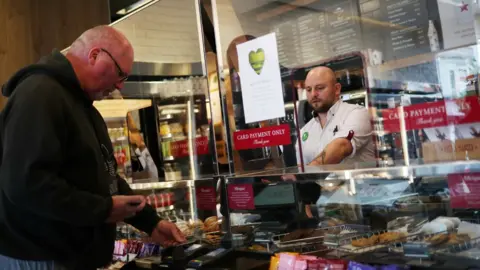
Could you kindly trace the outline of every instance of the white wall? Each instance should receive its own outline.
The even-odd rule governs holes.
[[[126,35],[133,45],[135,53],[135,61],[146,62],[175,63],[192,63],[201,61],[195,5],[195,0],[161,0],[133,15],[112,25],[114,27]]]

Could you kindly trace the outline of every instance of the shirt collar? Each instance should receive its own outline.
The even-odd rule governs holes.
[[[343,103],[342,100],[338,100],[329,110],[327,113],[327,121],[333,117],[334,117],[337,112],[340,108],[341,104]],[[314,120],[319,121],[319,118],[317,117],[314,118],[316,119]]]

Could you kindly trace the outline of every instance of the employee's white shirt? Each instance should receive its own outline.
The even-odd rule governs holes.
[[[330,142],[337,138],[346,138],[350,130],[354,130],[354,136],[351,142],[353,147],[353,151],[351,155],[342,161],[343,164],[348,164],[372,161],[375,160],[374,147],[374,143],[372,135],[372,127],[370,117],[367,109],[361,106],[345,103],[340,100],[331,107],[327,114],[327,121],[324,128],[321,127],[320,121],[317,116],[312,119],[301,129],[300,136],[302,148],[303,160],[304,164],[308,164],[314,160],[324,149]],[[300,165],[300,154],[297,141],[296,147],[297,157],[297,161]]]

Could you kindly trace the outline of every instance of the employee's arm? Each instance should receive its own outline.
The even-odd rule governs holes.
[[[2,136],[2,164],[0,172],[1,190],[5,199],[10,201],[13,205],[49,219],[66,223],[76,226],[96,226],[105,222],[109,216],[112,208],[112,198],[101,196],[75,188],[64,178],[60,175],[60,171],[66,158],[65,148],[68,147],[68,127],[72,119],[68,119],[68,109],[63,98],[59,93],[66,90],[50,85],[38,85],[28,83],[32,76],[20,84],[15,91],[14,103],[8,104],[2,113],[1,119],[3,131]]]
[[[346,158],[351,155],[353,151],[353,147],[351,141],[346,138],[335,138],[332,142],[328,144],[325,148],[309,165],[316,166],[314,165],[318,165],[339,164]]]
[[[337,126],[338,130],[335,135],[334,138],[323,150],[309,165],[320,165],[339,164],[345,159],[353,157],[357,151],[369,144],[373,144],[372,133],[372,127],[369,113],[365,108],[359,107],[350,112],[345,122]],[[349,138],[350,131],[353,131],[353,137]]]

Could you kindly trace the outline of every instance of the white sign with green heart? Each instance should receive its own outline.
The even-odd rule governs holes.
[[[237,45],[239,74],[245,119],[245,123],[250,123],[279,118],[285,117],[285,112],[279,60],[278,55],[277,43],[275,33],[271,33]]]
[[[252,50],[249,54],[249,62],[254,71],[255,71],[259,76],[261,72],[264,65],[265,59],[265,53],[263,49],[262,48],[258,48],[256,52]]]

